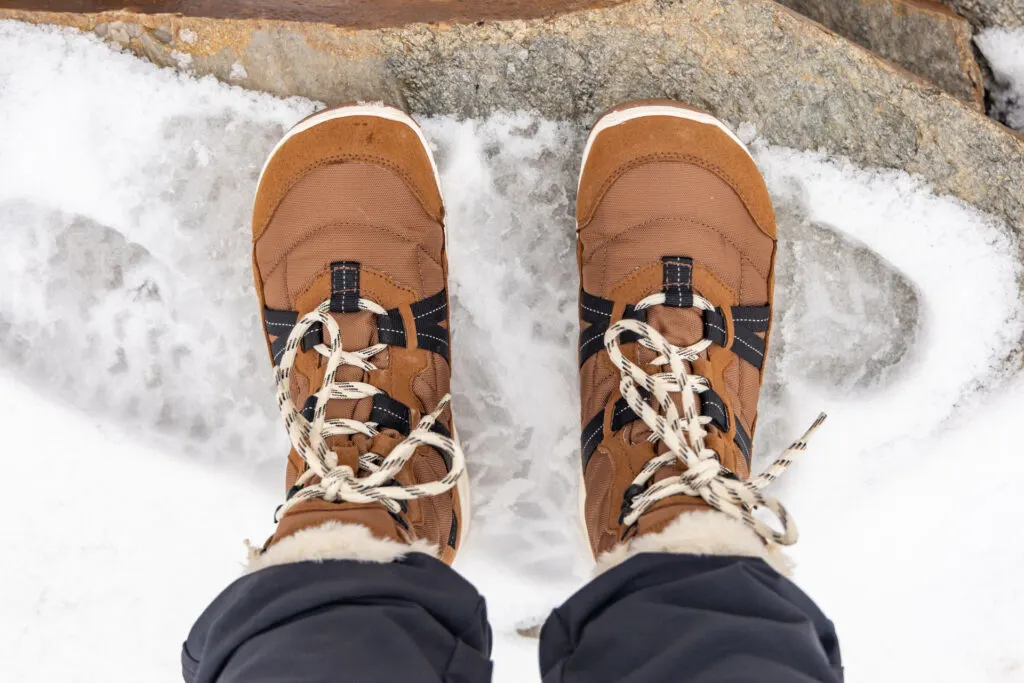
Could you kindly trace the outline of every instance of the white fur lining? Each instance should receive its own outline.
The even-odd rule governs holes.
[[[595,572],[596,576],[620,564],[632,556],[642,553],[669,553],[711,555],[735,555],[761,558],[783,575],[790,576],[794,565],[778,545],[766,546],[756,534],[742,523],[720,512],[708,510],[681,514],[659,533],[640,535],[599,555]]]
[[[276,543],[264,552],[251,546],[245,573],[251,573],[267,567],[306,561],[321,562],[327,560],[353,560],[372,563],[389,563],[402,559],[409,553],[418,552],[438,557],[438,547],[424,540],[418,540],[410,544],[375,537],[366,526],[355,524],[345,524],[335,521],[330,521],[318,526],[302,529]]]

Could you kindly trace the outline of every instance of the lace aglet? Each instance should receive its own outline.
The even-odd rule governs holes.
[[[798,450],[805,450],[807,443],[820,426],[824,423],[827,418],[827,414],[822,411],[800,439],[793,443],[790,448]]]
[[[451,401],[451,394],[449,393],[442,397],[438,403],[435,409],[430,415],[432,417],[436,420],[443,413],[444,409],[448,406]]]

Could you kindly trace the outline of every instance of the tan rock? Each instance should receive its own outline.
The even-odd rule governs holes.
[[[582,9],[613,6],[629,0],[274,0],[269,2],[265,0],[143,0],[139,2],[108,0],[6,0],[3,5],[12,9],[80,14],[124,10],[147,14],[156,13],[222,19],[267,19],[287,21],[319,22],[358,29],[402,26],[411,23],[474,23],[478,21],[545,18]]]

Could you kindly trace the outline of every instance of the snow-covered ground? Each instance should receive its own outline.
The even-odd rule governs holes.
[[[279,135],[317,105],[307,101],[277,99],[159,69],[76,33],[0,22],[0,410],[7,517],[0,536],[7,568],[0,583],[0,681],[177,681],[179,644],[197,612],[240,570],[243,538],[262,539],[270,530],[286,448],[250,283],[248,211],[261,162]],[[860,169],[842,160],[764,145],[749,126],[740,126],[768,180],[781,218],[776,330],[756,449],[763,464],[823,408],[832,416],[809,451],[780,484],[780,493],[802,527],[797,579],[838,624],[850,681],[1024,681],[1024,595],[1016,484],[1024,474],[1016,431],[1024,406],[1024,384],[1013,358],[1023,330],[1016,242],[1008,227],[897,172]],[[572,228],[574,176],[585,130],[576,124],[500,114],[484,121],[423,120],[439,160],[448,206],[454,320],[456,410],[475,486],[474,531],[457,565],[488,596],[496,634],[496,681],[535,681],[536,642],[516,635],[516,626],[534,623],[584,581],[590,567],[574,519],[578,437],[575,354],[576,286]]]

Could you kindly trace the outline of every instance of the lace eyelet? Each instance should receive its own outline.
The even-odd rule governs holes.
[[[402,514],[389,511],[390,515],[403,529],[407,531],[409,530],[409,526],[403,517]]]
[[[645,490],[646,486],[635,484],[631,484],[624,493],[622,506],[618,522],[619,525],[623,524],[625,518],[630,512],[633,500]]]
[[[416,498],[442,495],[458,485],[458,475],[464,471],[464,455],[458,442],[445,434],[443,441],[435,432],[436,421],[448,406],[451,396],[446,394],[431,413],[410,415],[415,420],[404,425],[408,432],[390,431],[396,442],[386,456],[360,457],[359,467],[339,464],[322,452],[326,439],[350,434],[356,442],[377,436],[376,423],[363,422],[350,418],[326,419],[322,414],[316,435],[312,432],[316,401],[299,411],[293,402],[290,375],[297,357],[296,347],[313,322],[322,324],[330,344],[315,347],[318,367],[334,365],[338,369],[347,366],[373,371],[382,369],[368,362],[368,353],[377,347],[354,351],[343,349],[339,325],[327,313],[331,303],[329,299],[296,321],[285,344],[286,353],[277,367],[278,401],[283,411],[293,449],[305,463],[300,481],[288,490],[285,502],[275,511],[275,522],[302,500],[321,499],[336,503],[371,504],[377,502],[383,504],[402,527],[408,530],[408,523],[401,517],[409,512],[408,501],[396,499],[395,495]],[[421,482],[406,487],[393,480],[382,485],[377,479],[379,470],[399,472],[415,453],[415,445],[424,444],[436,449],[445,459],[449,474],[441,480]],[[327,400],[363,400],[384,392],[363,382],[341,380],[333,373],[330,381],[325,377],[313,397],[328,391]],[[381,315],[387,313],[380,305],[368,299],[359,299],[359,308]],[[311,482],[311,470],[320,478],[319,482]],[[373,355],[388,351],[386,344]],[[364,465],[368,473],[360,477]],[[408,446],[410,439],[416,440],[412,447]]]

